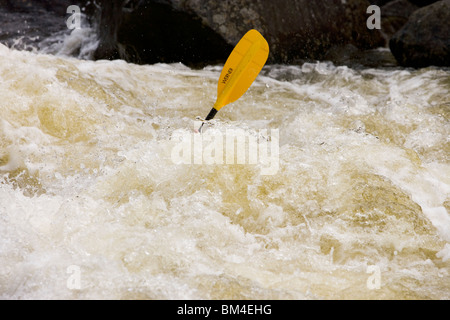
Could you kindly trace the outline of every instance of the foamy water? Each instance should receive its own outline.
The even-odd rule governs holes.
[[[197,116],[205,117],[214,103],[221,65],[194,71],[180,64],[140,66],[118,61],[89,61],[12,50],[0,45],[0,298],[4,299],[427,299],[450,299],[450,177],[449,70],[431,68],[419,70],[350,69],[322,62],[297,66],[267,66],[247,93],[234,104],[224,107],[204,136],[236,128],[251,136],[274,129],[279,131],[279,167],[275,174],[261,175],[262,164],[175,164],[172,151],[180,142],[173,133],[192,135]]]

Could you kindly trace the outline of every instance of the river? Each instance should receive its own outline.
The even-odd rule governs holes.
[[[244,97],[222,109],[204,133],[195,133],[198,117],[205,117],[214,104],[221,67],[214,65],[198,70],[179,64],[134,65],[123,61],[91,61],[55,54],[14,50],[0,44],[0,299],[450,299],[450,99],[450,69],[431,67],[417,70],[401,68],[353,68],[320,62],[297,65],[267,65]],[[193,141],[203,136],[210,149],[223,150],[224,138],[231,129],[242,133],[260,148],[266,147],[276,161],[272,171],[264,173],[267,163],[255,161],[213,163],[177,160],[177,150],[196,150]],[[250,143],[244,146],[250,159]]]

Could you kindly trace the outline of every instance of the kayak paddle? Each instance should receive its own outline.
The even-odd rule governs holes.
[[[269,54],[269,45],[263,36],[256,30],[252,29],[246,33],[233,50],[226,62],[221,73],[218,84],[217,99],[213,107],[205,120],[206,121],[212,120],[220,109],[224,106],[233,102],[240,98],[248,89],[254,81],[262,69],[266,62]],[[199,129],[200,133],[204,122]]]

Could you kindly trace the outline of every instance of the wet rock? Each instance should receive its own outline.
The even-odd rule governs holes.
[[[267,39],[271,48],[270,63],[294,63],[303,59],[318,60],[323,59],[328,49],[334,46],[353,45],[359,49],[370,49],[385,45],[385,41],[378,30],[369,30],[366,25],[368,15],[366,11],[370,3],[365,0],[319,0],[315,1],[299,0],[253,0],[208,1],[192,0],[149,0],[135,1],[118,0],[101,2],[102,12],[99,21],[100,44],[96,58],[126,57],[147,63],[157,61],[168,61],[197,62],[202,59],[215,60],[222,60],[228,56],[229,51],[250,28],[258,29]]]
[[[414,12],[402,29],[397,32],[392,38],[389,43],[391,51],[400,65],[414,68],[426,67],[431,65],[438,66],[450,66],[450,26],[448,22],[450,19],[450,0],[443,0],[422,8]]]
[[[407,0],[410,2],[415,5],[420,7],[427,6],[434,3],[438,1],[439,0]]]
[[[386,39],[388,44],[391,37],[399,30],[403,27],[408,20],[412,13],[416,11],[419,7],[413,4],[407,0],[395,0],[389,2],[385,5],[381,7],[381,18],[382,32]]]
[[[101,41],[94,58],[116,59],[120,58],[137,63],[150,63],[163,62],[168,63],[181,62],[191,66],[201,66],[206,64],[225,60],[233,47],[213,30],[205,26],[198,17],[190,13],[175,10],[169,4],[149,2],[139,4],[135,7],[130,7],[130,3],[125,1],[113,2],[105,1],[102,5],[99,34]]]
[[[392,0],[369,0],[370,4],[376,5],[381,7],[382,6],[389,2],[394,1]]]
[[[343,47],[341,46],[332,47],[326,54],[324,59],[331,61],[336,65],[346,65],[354,68],[367,67],[371,67],[375,68],[380,67],[394,67],[399,65],[388,48],[379,48],[367,50],[361,50],[350,44]]]
[[[279,63],[290,63],[303,59],[319,60],[323,58],[327,50],[333,46],[351,44],[361,49],[373,48],[384,44],[380,33],[376,30],[368,30],[366,24],[368,16],[366,11],[370,3],[365,0],[319,0],[315,1],[297,0],[260,0],[250,1],[244,0],[222,1],[208,1],[206,5],[201,1],[195,0],[171,0],[172,4],[179,8],[185,7],[194,12],[209,26],[220,34],[227,42],[235,44],[246,31],[252,28],[258,29],[267,39],[271,48],[271,61]]]
[[[435,2],[440,1],[438,0],[407,0],[407,1],[416,6],[421,7],[429,5]],[[388,3],[396,1],[397,0],[369,0],[371,4],[377,5],[381,7],[382,6],[386,5]]]

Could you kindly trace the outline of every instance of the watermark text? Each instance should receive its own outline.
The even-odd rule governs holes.
[[[172,149],[171,156],[172,161],[176,164],[195,165],[258,165],[261,169],[261,175],[275,175],[279,169],[279,129],[261,130],[256,134],[252,134],[242,129],[226,129],[225,132],[220,130],[210,130],[201,134],[193,132],[189,133],[184,130],[178,130],[173,133],[172,139],[178,142]]]
[[[76,29],[81,29],[81,10],[79,6],[75,5],[72,5],[68,7],[66,12],[71,15],[66,21],[67,28],[71,30]]]
[[[371,15],[367,20],[366,24],[368,29],[372,30],[375,29],[381,29],[381,10],[379,6],[375,5],[370,5],[367,9],[366,13]]]

